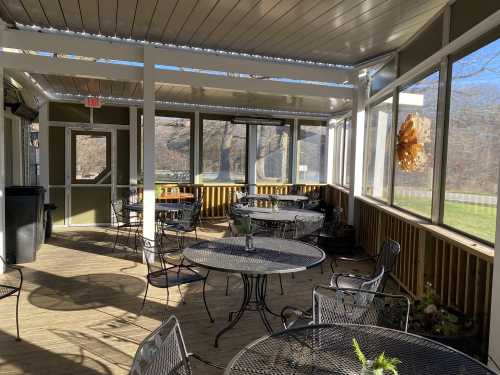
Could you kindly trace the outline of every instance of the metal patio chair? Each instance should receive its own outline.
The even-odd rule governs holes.
[[[166,374],[171,375],[188,375],[192,374],[192,370],[190,360],[193,358],[209,366],[223,370],[223,367],[205,360],[195,353],[188,353],[185,344],[178,320],[175,316],[171,316],[149,335],[143,341],[139,346],[133,361],[130,375],[162,375]]]
[[[383,278],[381,282],[380,291],[383,292],[385,288],[388,279],[393,269],[398,256],[401,250],[400,244],[398,242],[388,239],[390,240],[385,240],[380,251],[377,256],[357,257],[336,257],[332,259],[331,266],[332,272],[336,275],[334,265],[337,266],[339,262],[346,262],[357,263],[371,260],[375,260],[375,268],[371,275],[366,275],[350,273],[342,273],[343,276],[339,280],[334,286],[341,288],[358,288],[358,285],[364,281],[373,277],[382,266],[385,271]]]
[[[16,325],[17,335],[16,340],[20,342],[19,326],[19,299],[22,288],[23,280],[23,274],[21,268],[13,265],[9,265],[1,255],[0,257],[1,261],[7,269],[13,270],[17,272],[19,278],[17,283],[5,283],[7,284],[0,283],[0,300],[8,297],[15,296],[16,298]]]
[[[157,288],[162,288],[166,290],[166,300],[167,306],[169,299],[169,288],[173,286],[177,286],[183,304],[186,304],[180,286],[184,284],[189,284],[199,282],[203,282],[202,295],[205,308],[211,322],[214,321],[207,304],[205,292],[207,279],[210,271],[204,275],[193,266],[185,263],[183,258],[178,248],[171,249],[167,249],[166,246],[162,246],[162,242],[158,233],[155,244],[150,240],[140,236],[140,241],[147,265],[148,272],[146,276],[147,284],[141,308],[143,310],[147,297],[148,289],[150,285]],[[180,258],[180,262],[171,261]]]
[[[112,200],[111,204],[114,217],[116,225],[115,226],[116,231],[113,249],[114,252],[118,243],[119,236],[121,231],[128,231],[127,240],[127,244],[130,239],[132,229],[135,229],[134,237],[135,239],[135,248],[137,248],[137,233],[139,228],[143,226],[139,215],[134,219],[138,220],[131,220],[130,213],[125,207],[128,202],[127,198],[119,200],[113,201]]]
[[[320,313],[323,308],[323,304],[329,301],[325,299],[317,301],[315,297],[317,294],[316,287],[313,291],[313,307],[307,310],[302,310],[296,307],[290,306],[286,306],[282,309],[281,314],[282,323],[286,329],[297,326],[302,326],[314,323],[314,324],[329,323],[338,323],[338,321],[333,321],[329,320],[333,315],[324,314]],[[384,273],[384,267],[382,266],[377,274],[372,279],[364,281],[360,284],[358,288],[348,288],[358,293],[362,293],[357,297],[357,301],[367,304],[371,302],[372,295],[364,295],[363,292],[376,292],[382,280]],[[343,277],[339,274],[337,275],[333,275],[330,284],[330,288],[341,289],[334,286],[338,282],[337,277]]]

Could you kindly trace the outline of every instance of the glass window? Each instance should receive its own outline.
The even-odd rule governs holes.
[[[305,125],[299,125],[299,129],[298,148],[299,152],[298,157],[298,179],[300,183],[324,183],[326,180],[326,138],[327,126]]]
[[[396,146],[394,184],[394,204],[411,212],[430,218],[432,206],[432,193],[436,119],[439,78],[439,72],[436,72],[399,92],[398,103],[398,124]]]
[[[156,167],[155,174],[157,182],[179,182],[188,183],[191,179],[190,144],[191,134],[191,124],[189,118],[166,117],[162,116],[155,116],[155,162]]]
[[[334,153],[333,168],[334,166],[333,175],[333,182],[339,186],[342,184],[343,162],[344,138],[344,120],[339,120],[341,121],[336,121],[336,125],[334,129]]]
[[[351,156],[351,144],[352,126],[352,122],[350,117],[345,120],[345,126],[344,149],[345,149],[344,156],[343,184],[342,182],[343,187],[350,187],[350,178]]]
[[[388,200],[390,166],[392,149],[392,139],[391,135],[392,131],[392,96],[390,98],[370,108],[369,117],[366,127],[365,135],[366,139],[365,148],[364,181],[363,188],[364,194],[386,201]]]
[[[110,149],[111,137],[109,132],[96,132],[72,131],[72,152],[73,156],[72,165],[72,183],[84,183],[95,184],[110,183],[111,179],[111,166]]]
[[[290,168],[289,169],[290,151],[290,125],[276,126],[257,125],[257,146],[256,167],[257,183],[285,183],[289,182]]]
[[[495,239],[496,219],[496,206],[499,170],[500,128],[500,39],[491,43],[453,63],[452,68],[446,174],[444,212],[443,223],[459,230],[493,243]]]
[[[202,133],[202,178],[203,182],[225,182],[244,183],[246,179],[246,125],[238,124],[234,124],[229,121],[219,120],[204,119]]]

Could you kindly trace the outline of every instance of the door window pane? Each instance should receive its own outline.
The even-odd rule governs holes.
[[[298,178],[300,183],[313,183],[311,184],[324,183],[326,180],[326,134],[327,128],[326,126],[304,125],[300,125],[299,130],[298,147],[299,151],[298,160]]]
[[[189,118],[184,118],[155,116],[155,162],[156,167],[155,174],[157,182],[179,182],[188,183],[191,179],[190,144],[191,134],[191,126]]]
[[[389,179],[392,148],[392,97],[375,106],[371,107],[365,133],[366,140],[365,147],[364,181],[363,188],[364,194],[386,201],[388,200]]]
[[[436,119],[439,77],[440,73],[436,72],[403,90],[399,93],[398,106],[398,128],[394,182],[394,204],[405,209],[426,217],[431,217],[434,155]]]
[[[238,124],[234,124],[229,121],[203,119],[202,141],[203,145],[202,156],[202,176],[203,182],[225,182],[244,183],[246,179],[246,125]]]
[[[500,39],[464,57],[452,64],[452,72],[446,174],[444,213],[443,223],[459,230],[493,243],[495,239],[496,217],[496,206],[499,170],[500,145]]]
[[[345,120],[345,127],[344,148],[345,148],[344,157],[343,183],[341,183],[345,187],[350,187],[350,179],[351,157],[351,144],[352,126],[352,122],[350,117]]]
[[[290,125],[276,126],[257,125],[257,146],[256,167],[257,183],[285,183],[289,182],[290,138]]]
[[[72,178],[73,183],[103,184],[111,184],[111,178],[110,143],[110,133],[94,132],[72,132],[72,154],[73,158],[72,169],[73,169]]]

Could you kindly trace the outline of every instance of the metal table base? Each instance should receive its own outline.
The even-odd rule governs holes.
[[[267,316],[268,313],[279,317],[279,315],[273,312],[266,303],[267,275],[255,275],[241,274],[242,278],[244,290],[242,303],[238,311],[232,312],[229,313],[229,324],[216,334],[214,346],[218,347],[219,338],[225,333],[233,328],[238,322],[246,311],[251,311],[258,312],[263,323],[267,331],[271,334],[273,330]]]

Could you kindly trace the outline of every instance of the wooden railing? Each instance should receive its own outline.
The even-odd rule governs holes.
[[[487,246],[470,240],[451,231],[431,224],[395,209],[383,205],[365,198],[356,199],[358,223],[358,242],[368,254],[375,255],[380,248],[383,241],[390,238],[401,243],[401,252],[392,275],[395,281],[407,292],[415,298],[423,296],[425,283],[430,283],[439,296],[441,303],[455,307],[466,314],[473,317],[480,326],[483,337],[487,337],[491,299],[493,263],[493,250]]]
[[[158,184],[157,190],[164,188],[169,190],[176,189],[181,192],[191,193],[196,197],[203,196],[202,218],[221,218],[225,217],[229,205],[235,201],[235,191],[247,191],[247,186],[243,184],[204,184],[200,185],[188,184]],[[259,184],[255,187],[258,194],[288,194],[294,185],[289,184],[284,184],[278,185],[274,184],[264,185]],[[306,194],[315,191],[319,191],[321,197],[324,197],[324,185],[311,185],[295,185],[298,194]],[[138,188],[138,194],[140,200],[142,195],[142,189]]]
[[[328,185],[325,189],[324,198],[328,205],[334,207],[342,209],[342,214],[341,218],[342,222],[346,223],[348,216],[348,202],[349,194],[347,189],[338,187],[339,186]]]

